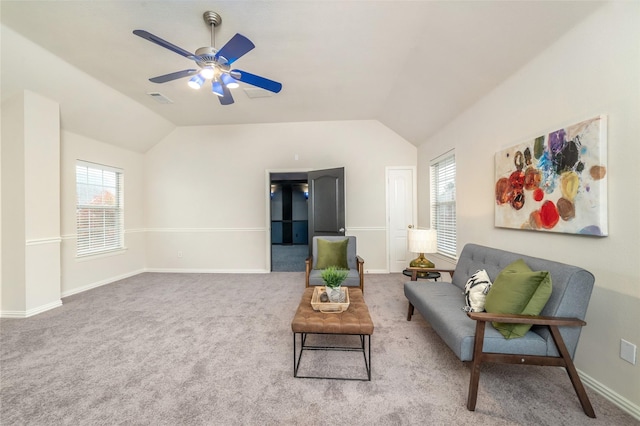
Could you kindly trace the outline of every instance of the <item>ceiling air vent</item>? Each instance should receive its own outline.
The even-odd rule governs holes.
[[[174,102],[162,94],[158,92],[149,92],[147,94],[159,103],[164,104],[170,104]]]
[[[274,93],[270,92],[270,91],[259,88],[243,88],[244,91],[249,98],[257,98],[270,97],[274,95]]]

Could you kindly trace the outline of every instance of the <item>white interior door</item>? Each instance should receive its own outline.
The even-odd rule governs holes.
[[[401,272],[409,265],[411,253],[407,251],[407,230],[409,225],[415,225],[417,215],[416,206],[416,199],[417,195],[415,181],[416,172],[415,167],[400,167],[396,168],[387,168],[387,198],[388,221],[389,272]]]

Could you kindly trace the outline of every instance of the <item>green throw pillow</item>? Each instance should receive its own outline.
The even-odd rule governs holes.
[[[330,266],[335,266],[339,269],[348,269],[347,258],[347,248],[349,240],[347,239],[336,241],[331,241],[319,238],[316,240],[317,244],[317,256],[316,269],[325,269]]]
[[[519,259],[503,269],[496,278],[486,298],[485,308],[486,312],[493,313],[530,315],[538,315],[542,310],[550,297],[552,289],[551,275],[546,271],[532,271],[523,260]],[[528,324],[514,324],[493,322],[493,326],[507,339],[523,337],[532,326]]]

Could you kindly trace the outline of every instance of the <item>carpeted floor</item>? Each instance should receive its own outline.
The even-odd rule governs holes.
[[[272,272],[305,272],[305,260],[309,255],[309,245],[271,245]]]
[[[365,296],[375,327],[372,339],[372,382],[360,382],[293,378],[291,321],[303,291],[303,272],[246,275],[216,274],[172,274],[146,273],[63,299],[64,306],[27,319],[4,319],[0,321],[1,424],[6,425],[309,425],[350,424],[409,425],[437,424],[512,425],[638,425],[637,421],[591,390],[587,390],[598,417],[594,421],[584,415],[566,374],[559,368],[524,366],[487,366],[483,368],[476,412],[469,412],[465,406],[470,367],[460,362],[417,313],[408,323],[402,285],[406,278],[400,275],[366,275]],[[302,360],[315,369],[364,368],[361,354],[342,352]]]

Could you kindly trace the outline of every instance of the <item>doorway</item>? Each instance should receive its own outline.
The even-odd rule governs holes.
[[[269,237],[266,241],[269,255],[270,271],[305,271],[305,259],[310,255],[309,242],[314,235],[345,235],[345,192],[344,167],[332,169],[301,171],[266,171],[268,187],[267,208],[267,218]]]
[[[305,270],[305,260],[308,255],[308,185],[306,172],[291,172],[287,173],[270,173],[270,180],[271,258],[271,271],[278,272],[297,272]]]

